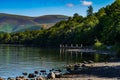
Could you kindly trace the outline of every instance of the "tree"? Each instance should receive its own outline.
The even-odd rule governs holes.
[[[88,8],[87,12],[87,16],[92,16],[93,14],[93,7],[90,5]]]
[[[83,17],[81,16],[77,13],[76,12],[73,16],[73,21],[78,22],[79,23],[83,21]]]
[[[77,13],[76,12],[73,16],[73,18],[75,18],[79,17],[79,14]]]

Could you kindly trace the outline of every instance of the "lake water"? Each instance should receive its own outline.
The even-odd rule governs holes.
[[[64,53],[59,50],[61,49],[47,49],[49,48],[45,49],[44,47],[44,49],[33,47],[14,46],[6,45],[0,45],[0,77],[4,77],[5,78],[10,77],[14,77],[20,75],[22,75],[22,72],[28,72],[30,73],[35,71],[35,70],[39,71],[45,69],[45,70],[49,70],[53,68],[62,68],[64,65],[74,63],[78,63],[84,61],[92,60],[96,62],[103,61],[104,61],[110,58],[112,56],[104,54],[90,53],[78,53],[64,52]]]

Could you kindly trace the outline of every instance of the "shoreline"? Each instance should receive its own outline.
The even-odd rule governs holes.
[[[65,77],[69,76],[68,79],[69,77],[74,78],[78,78],[79,76],[79,80],[81,80],[85,78],[85,80],[88,78],[91,78],[93,80],[97,80],[101,79],[102,80],[102,79],[107,80],[105,79],[112,80],[116,80],[120,79],[120,62],[101,62],[103,63],[98,63],[84,64],[84,67],[81,68],[80,64],[76,64],[69,67],[72,67],[69,69],[71,69],[68,74],[67,73]],[[97,79],[94,79],[95,78]]]
[[[72,70],[70,71],[69,72],[69,73],[64,74],[59,78],[47,79],[48,80],[116,80],[120,79],[120,62],[103,62],[99,63],[95,63],[85,64],[85,66],[83,67],[79,66],[78,70],[77,68],[74,70],[75,65],[82,65],[80,64],[75,64],[70,66]],[[40,75],[38,75],[38,71],[34,72],[34,73],[39,76],[35,77],[30,77],[26,79],[25,78],[27,77],[21,76],[19,76],[19,78],[23,78],[25,80],[33,78],[42,77],[40,80],[46,80],[46,78],[47,77],[43,77]],[[4,78],[2,79],[1,77],[0,80],[7,80]],[[13,79],[8,79],[11,80]],[[22,79],[20,79],[22,80],[24,80]]]

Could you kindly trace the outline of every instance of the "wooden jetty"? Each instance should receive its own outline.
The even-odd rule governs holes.
[[[82,43],[80,46],[77,44],[74,46],[72,43],[70,46],[66,44],[64,45],[60,45],[60,49],[63,51],[72,52],[96,52],[96,50],[94,50],[90,47],[86,46],[83,47]]]
[[[83,48],[83,46],[81,43],[80,47],[77,43],[76,45],[70,44],[72,45],[64,44],[66,45],[60,44],[60,48],[65,49],[78,49]]]
[[[66,44],[64,45],[61,44],[60,47],[60,52],[64,52],[62,53],[67,52],[71,52],[72,53],[73,52],[82,53],[80,52],[85,53],[83,52],[88,53],[95,53],[96,52],[102,54],[115,54],[115,51],[107,50],[96,50],[94,49],[90,46],[83,46],[82,44],[80,45],[76,44],[76,45],[71,44],[71,45]]]
[[[68,49],[65,51],[72,52],[88,52],[86,53],[92,52],[96,52],[96,50],[90,49]]]

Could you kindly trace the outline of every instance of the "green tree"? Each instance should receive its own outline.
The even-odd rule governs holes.
[[[93,7],[90,5],[88,8],[87,12],[87,16],[92,16],[93,14]]]

